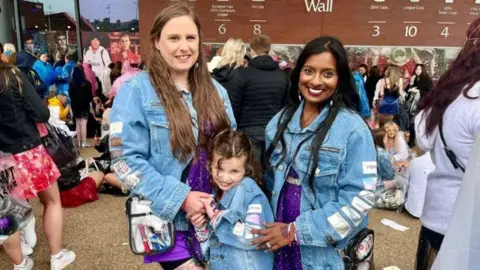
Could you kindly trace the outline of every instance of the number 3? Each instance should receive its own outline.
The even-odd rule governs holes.
[[[371,35],[374,37],[376,37],[380,35],[380,27],[377,25],[375,25],[373,26],[374,30],[373,28],[374,33]]]
[[[262,33],[261,30],[261,25],[257,24],[256,24],[252,27],[254,28],[253,33],[253,34],[258,35]]]
[[[218,29],[218,32],[223,35],[224,34],[228,31],[227,30],[225,26],[225,24],[221,24]]]

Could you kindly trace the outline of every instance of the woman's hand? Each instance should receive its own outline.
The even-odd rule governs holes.
[[[197,228],[202,228],[206,225],[207,221],[205,214],[199,214],[201,213],[193,215],[190,219],[190,222]]]
[[[250,243],[253,245],[258,245],[257,249],[268,249],[271,251],[275,251],[287,245],[292,242],[295,238],[295,229],[292,223],[291,227],[291,231],[289,235],[288,230],[288,224],[284,223],[276,222],[274,223],[264,223],[267,229],[256,229],[252,230],[252,234],[258,234],[264,236],[255,239]]]
[[[217,205],[213,197],[209,197],[211,198],[202,199],[202,204],[203,202],[206,212],[207,216],[211,219],[220,211],[217,209]]]
[[[202,199],[211,198],[211,195],[203,192],[191,191],[190,191],[187,196],[184,202],[184,204],[182,208],[187,215],[187,219],[188,219],[199,213],[204,214],[206,213],[204,205],[202,201]]]

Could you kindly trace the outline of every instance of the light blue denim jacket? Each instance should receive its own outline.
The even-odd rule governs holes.
[[[123,188],[131,191],[131,195],[137,195],[152,201],[152,211],[159,217],[169,221],[174,221],[176,230],[187,231],[187,222],[184,212],[179,210],[191,188],[180,180],[183,171],[194,155],[189,156],[188,162],[182,162],[175,158],[169,145],[169,127],[166,112],[151,83],[148,72],[143,71],[123,84],[115,98],[111,114],[110,135],[110,152],[112,156],[112,169],[120,179]],[[236,128],[236,124],[227,92],[220,84],[214,81],[214,85],[223,101],[232,128]],[[181,90],[182,95],[188,107],[192,121],[192,127],[195,136],[198,140],[198,133],[197,114],[193,106],[192,95],[187,91]]]
[[[256,250],[256,247],[249,244],[256,236],[251,234],[251,228],[264,229],[262,222],[274,222],[273,212],[266,196],[253,179],[249,178],[244,178],[238,185],[226,192],[220,201],[219,209],[225,209],[217,226],[213,230],[209,240],[210,246],[210,269],[215,270],[231,269],[254,270],[269,270],[273,269],[274,257],[274,253],[261,250]]]
[[[265,174],[267,185],[272,191],[271,205],[276,216],[279,196],[291,166],[295,168],[302,183],[301,205],[300,214],[296,220],[297,237],[301,248],[302,265],[304,270],[315,269],[344,269],[343,261],[338,251],[331,243],[336,243],[338,249],[343,249],[349,241],[362,229],[368,225],[368,211],[373,207],[375,186],[377,179],[376,152],[371,133],[367,125],[358,114],[341,108],[321,147],[319,153],[318,166],[314,176],[314,195],[308,183],[310,150],[313,137],[304,143],[294,161],[289,164],[281,160],[281,145],[279,141],[269,159],[270,171]],[[302,129],[300,123],[304,104],[303,101],[294,114],[283,135],[287,146],[287,160],[291,160],[301,141],[307,138],[325,118],[329,109],[329,105],[325,108],[310,126]],[[266,148],[270,146],[275,136],[281,112],[269,122],[266,132]]]

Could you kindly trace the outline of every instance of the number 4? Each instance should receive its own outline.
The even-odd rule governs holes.
[[[449,27],[447,27],[449,26],[445,27],[441,33],[441,37],[442,36],[446,37],[444,38],[448,37],[449,33]]]

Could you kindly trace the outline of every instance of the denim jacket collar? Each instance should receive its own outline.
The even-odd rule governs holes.
[[[305,105],[305,101],[303,100],[298,108],[295,112],[291,120],[288,125],[288,130],[292,133],[304,133],[308,131],[313,132],[314,132],[320,123],[325,119],[330,107],[329,103],[324,107],[320,113],[311,124],[304,128],[301,127],[301,118],[303,110]]]
[[[220,201],[220,203],[224,209],[228,209],[235,194],[236,190],[241,183],[241,182],[237,184],[237,185],[230,189],[226,191]]]

